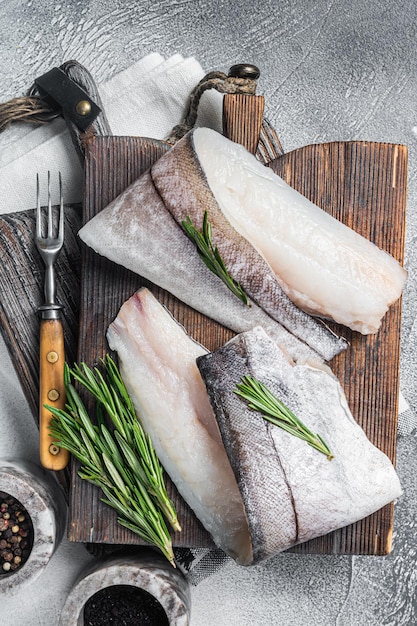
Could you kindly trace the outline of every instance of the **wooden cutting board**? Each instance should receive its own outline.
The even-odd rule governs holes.
[[[303,147],[274,160],[270,166],[290,184],[317,204],[389,252],[401,262],[403,261],[407,175],[407,151],[406,146],[365,142],[337,142]],[[401,306],[398,301],[387,314],[378,335],[366,338],[335,325],[335,329],[350,340],[350,348],[332,361],[332,368],[344,387],[352,412],[371,440],[395,462],[398,406]],[[169,294],[141,278],[84,248],[82,262],[81,322],[79,338],[78,359],[94,366],[108,351],[105,336],[108,325],[114,318],[123,302],[141,286],[146,285],[196,340],[211,350],[223,344],[233,333],[186,306]],[[94,137],[86,146],[84,222],[101,210],[170,147],[153,139],[114,137]],[[98,489],[79,479],[75,463],[72,469],[70,500],[69,539],[73,541],[112,544],[142,544],[141,540],[134,534],[118,525],[113,511],[101,503]],[[391,548],[394,508],[389,505],[365,520],[295,548],[295,552],[333,554],[387,554]],[[173,536],[174,546],[212,546],[211,539],[170,483],[169,489],[178,509],[183,531]]]

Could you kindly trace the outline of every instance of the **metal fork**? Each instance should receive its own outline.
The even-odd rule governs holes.
[[[40,201],[40,192],[39,175],[37,175],[36,194],[36,230],[35,243],[45,265],[44,304],[38,308],[41,314],[40,335],[40,394],[39,401],[40,461],[45,468],[56,471],[65,468],[69,460],[69,455],[68,451],[58,446],[51,438],[49,427],[52,413],[43,405],[47,404],[58,408],[64,408],[66,403],[64,380],[64,365],[65,361],[64,338],[61,313],[62,307],[56,301],[56,283],[54,265],[63,245],[64,237],[64,209],[61,174],[59,172],[59,189],[60,199],[58,225],[55,225],[51,198],[51,176],[48,170],[48,194],[47,227],[46,238],[42,234],[42,213]]]

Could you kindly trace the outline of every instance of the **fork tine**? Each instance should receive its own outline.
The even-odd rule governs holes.
[[[61,243],[62,241],[63,243],[64,235],[64,209],[63,196],[62,181],[61,172],[59,172],[59,193],[60,199],[59,222],[59,230],[58,237]]]
[[[42,210],[40,194],[40,178],[38,172],[36,176],[36,242],[42,256],[48,253],[52,254],[52,250],[58,253],[64,241],[64,211],[63,188],[61,172],[58,172],[59,196],[58,217],[56,214],[55,208],[52,204],[51,176],[51,172],[48,170],[47,183],[47,190],[48,196],[47,203],[47,215],[42,215]],[[45,237],[42,235],[46,229]]]
[[[40,193],[39,174],[37,174],[36,179],[36,236],[38,240],[42,237],[41,218],[40,197]]]
[[[47,216],[48,222],[47,237],[53,237],[53,220],[52,211],[51,190],[50,175],[50,171],[48,171],[48,212]]]

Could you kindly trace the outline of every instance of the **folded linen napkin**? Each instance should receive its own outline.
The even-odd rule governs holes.
[[[417,415],[410,407],[402,392],[400,390],[399,399],[399,405],[398,409],[399,413],[398,420],[398,436],[402,437],[403,436],[410,435],[417,427]]]
[[[174,126],[182,121],[190,92],[205,74],[196,58],[183,58],[179,53],[166,60],[154,52],[115,76],[100,87],[100,95],[113,135],[124,136],[141,136],[162,139],[166,138]],[[0,213],[19,211],[33,206],[36,173],[50,170],[53,178],[61,170],[65,202],[72,204],[82,201],[82,166],[72,144],[72,140],[63,120],[58,119],[53,122],[39,127],[21,136],[19,126],[13,127],[0,137]],[[222,96],[212,89],[203,95],[200,103],[198,124],[222,130]],[[57,202],[56,190],[52,190],[52,201]]]

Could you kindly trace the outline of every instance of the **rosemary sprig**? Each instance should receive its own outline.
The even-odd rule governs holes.
[[[182,225],[188,236],[194,243],[201,258],[209,269],[222,280],[225,284],[244,304],[249,305],[247,296],[241,285],[231,277],[219,252],[217,246],[214,246],[212,239],[212,227],[208,220],[208,214],[205,210],[201,233],[193,224],[189,216],[182,221]]]
[[[65,364],[65,386],[67,397],[66,410],[46,405],[53,416],[50,423],[50,430],[58,445],[70,451],[82,463],[78,476],[101,488],[105,497],[103,501],[117,511],[119,523],[141,536],[146,541],[159,547],[168,560],[174,565],[172,542],[165,521],[169,522],[174,530],[181,530],[174,505],[168,497],[163,477],[163,470],[153,447],[150,437],[146,434],[137,418],[133,404],[114,361],[108,355],[104,361],[105,377],[96,367],[93,371],[85,364],[71,368]],[[97,401],[97,423],[93,423],[84,404],[74,386],[73,381],[78,381]],[[111,433],[106,424],[107,415],[114,427]]]
[[[235,393],[247,401],[248,407],[261,413],[264,418],[268,421],[283,429],[289,433],[307,442],[309,445],[327,456],[328,460],[332,460],[334,456],[331,452],[328,446],[319,434],[315,434],[306,427],[284,403],[280,400],[262,383],[253,377],[246,375],[241,379],[241,383],[236,386]]]

